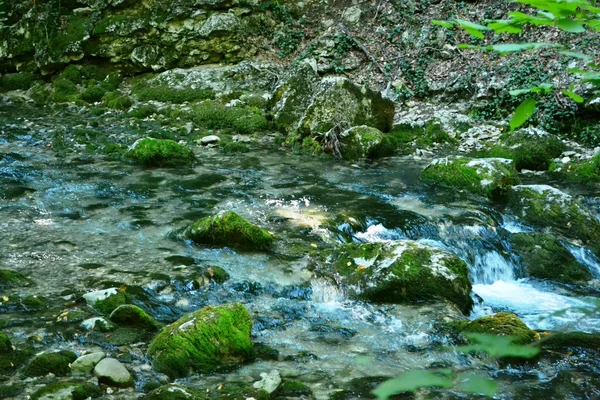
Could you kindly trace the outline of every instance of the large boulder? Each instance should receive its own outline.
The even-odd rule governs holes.
[[[237,247],[254,250],[261,250],[268,249],[271,245],[273,240],[273,236],[265,230],[251,223],[232,211],[224,211],[215,215],[201,219],[184,229],[180,235],[183,239],[188,239],[200,244],[219,245]]]
[[[148,356],[156,370],[167,375],[173,379],[187,376],[193,373],[210,373],[234,366],[249,360],[253,357],[253,345],[250,338],[252,327],[252,319],[247,309],[241,304],[234,303],[215,307],[208,307],[187,315],[165,328],[161,332],[151,343],[148,352]]]
[[[558,239],[551,235],[540,233],[518,233],[511,235],[510,240],[512,247],[516,254],[520,257],[522,265],[527,276],[543,279],[554,280],[567,283],[571,283],[587,281],[592,278],[590,271],[584,266],[578,263],[574,256],[562,245]]]
[[[445,300],[456,304],[462,312],[468,313],[473,305],[471,297],[471,286],[467,264],[454,254],[412,240],[402,240],[385,243],[353,243],[347,244],[331,252],[327,261],[316,263],[316,273],[341,284],[350,297],[381,303],[404,303]]]
[[[568,238],[575,239],[590,247],[596,254],[600,254],[600,222],[592,212],[583,204],[568,194],[548,185],[519,185],[512,188],[509,198],[509,206],[517,217],[528,223],[541,228],[550,228]]]
[[[383,132],[388,132],[392,127],[394,112],[394,103],[390,100],[382,97],[380,93],[374,91],[364,86],[360,86],[343,77],[331,77],[320,79],[317,73],[306,61],[298,67],[281,85],[277,87],[272,96],[272,110],[274,121],[278,127],[291,135],[300,138],[311,136],[326,137],[327,135],[338,134],[350,127],[364,125],[375,128]]]
[[[519,178],[512,160],[500,158],[488,158],[476,159],[458,156],[434,159],[421,173],[420,177],[426,184],[434,185],[457,190],[464,190],[476,194],[492,197],[506,193],[514,184],[519,183]]]

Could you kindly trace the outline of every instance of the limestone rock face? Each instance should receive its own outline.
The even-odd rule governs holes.
[[[471,289],[467,265],[458,256],[412,240],[401,240],[384,243],[351,243],[334,250],[327,261],[317,262],[316,271],[317,275],[326,277],[341,285],[351,297],[382,303],[404,303],[446,300],[457,305],[464,313],[468,313],[472,306]]]

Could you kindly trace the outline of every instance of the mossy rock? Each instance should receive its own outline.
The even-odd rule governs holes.
[[[487,334],[499,336],[509,336],[513,338],[512,343],[522,345],[528,344],[540,337],[535,331],[528,328],[515,314],[502,312],[488,316],[479,318],[472,321],[463,328],[461,332],[466,333]]]
[[[149,167],[180,167],[189,166],[195,163],[196,159],[193,152],[188,148],[177,143],[171,140],[161,139],[145,138],[135,142],[125,155],[137,164]]]
[[[68,80],[76,84],[81,84],[84,78],[84,77],[82,73],[81,67],[74,65],[69,65],[60,73],[59,78]]]
[[[187,315],[165,328],[161,332],[151,343],[148,352],[148,356],[156,370],[167,375],[173,379],[187,376],[193,373],[211,373],[236,366],[253,358],[253,345],[250,338],[252,327],[252,319],[247,309],[242,304],[234,303],[215,307],[208,307]]]
[[[512,246],[515,252],[520,256],[522,263],[527,275],[537,278],[553,280],[568,283],[584,282],[590,280],[592,276],[589,270],[584,266],[578,263],[574,256],[553,236],[548,234],[542,234],[519,233],[511,235],[510,240]]]
[[[572,181],[587,182],[600,182],[600,153],[590,159],[582,162],[574,162],[570,163],[565,166],[555,163],[551,163],[549,170],[554,173],[559,175],[564,178]]]
[[[378,129],[362,125],[364,126],[359,126],[353,127],[341,133],[339,137],[340,146],[339,150],[343,159],[352,161],[364,158],[377,158],[378,156],[391,155],[393,151],[388,155],[382,147],[384,134]]]
[[[200,244],[219,245],[237,247],[254,250],[264,250],[269,248],[273,241],[273,236],[265,230],[251,223],[234,212],[230,211],[225,211],[213,216],[202,219],[187,227],[182,233],[182,237],[193,241]]]
[[[0,269],[0,289],[28,286],[32,283],[30,279],[18,272],[6,269]]]
[[[540,342],[541,348],[554,349],[560,349],[579,348],[600,351],[600,335],[581,332],[557,332],[543,338]]]
[[[227,382],[217,387],[208,388],[199,390],[174,384],[166,385],[153,390],[142,398],[145,400],[202,400],[237,399],[242,400],[246,399],[265,400],[269,400],[270,396],[268,392],[248,386],[247,384],[232,382]]]
[[[13,351],[12,344],[7,334],[0,332],[0,354],[6,354]]]
[[[456,156],[437,159],[433,160],[420,174],[421,180],[430,185],[435,185],[456,190],[463,190],[475,194],[491,197],[503,195],[510,190],[512,185],[518,184],[520,181],[512,160],[497,158],[474,159]]]
[[[27,345],[20,348],[13,349],[13,345],[7,335],[1,332],[0,333],[0,376],[5,375],[12,375],[26,362],[35,354],[31,345]]]
[[[189,388],[174,384],[162,386],[151,391],[143,397],[143,400],[205,400],[206,398],[205,394],[197,390]]]
[[[68,398],[74,400],[84,400],[90,398],[97,398],[101,396],[102,392],[100,388],[90,383],[78,381],[58,381],[46,385],[39,389],[31,395],[31,400],[61,398]]]
[[[553,187],[545,185],[521,185],[513,187],[510,193],[508,204],[517,217],[528,223],[543,229],[550,228],[568,238],[577,239],[590,246],[596,254],[600,254],[600,244],[598,240],[600,236],[600,223],[589,209],[571,196]]]
[[[25,90],[31,88],[36,78],[35,74],[28,72],[18,72],[20,73],[5,74],[0,77],[0,91]]]
[[[53,89],[50,100],[57,103],[73,102],[77,100],[79,96],[79,90],[76,84],[66,79],[56,79],[52,84]]]
[[[296,397],[309,398],[312,396],[312,390],[305,384],[299,381],[295,380],[284,380],[273,394],[273,399],[286,399],[292,397],[292,398]]]
[[[83,295],[83,297],[89,305],[99,312],[107,315],[111,313],[118,307],[125,304],[129,304],[131,301],[131,296],[125,291],[119,288],[110,288],[108,289],[87,293]]]
[[[28,365],[26,365],[22,371],[23,376],[28,377],[33,377],[44,376],[52,372],[56,376],[65,376],[71,373],[69,364],[77,359],[77,355],[71,351],[64,350],[62,351],[41,354],[32,359]]]
[[[341,277],[341,283],[351,297],[381,303],[408,303],[438,301],[449,301],[457,305],[462,312],[468,313],[472,308],[471,287],[467,265],[455,255],[433,247],[412,240],[402,240],[386,243],[350,243],[330,251],[328,262],[317,263],[316,273],[337,282]]]
[[[525,128],[514,133],[503,140],[504,146],[497,146],[488,151],[489,157],[500,157],[514,159],[516,169],[520,171],[524,169],[544,171],[548,169],[553,159],[561,155],[566,148],[565,144],[556,136],[537,131],[530,128]]]
[[[160,324],[157,322],[140,307],[130,304],[124,304],[113,310],[109,317],[111,321],[121,326],[129,326],[144,330],[155,330],[159,328]]]

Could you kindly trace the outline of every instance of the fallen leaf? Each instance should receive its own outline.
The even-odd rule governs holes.
[[[6,296],[4,296],[3,295],[2,300],[6,302],[7,301],[10,299]]]

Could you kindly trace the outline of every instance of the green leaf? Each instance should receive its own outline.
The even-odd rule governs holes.
[[[416,370],[411,370],[402,374],[396,378],[383,382],[371,392],[380,400],[385,400],[395,394],[403,392],[412,392],[420,388],[427,387],[431,387],[448,388],[452,386],[452,382],[449,378],[442,377],[433,372]]]
[[[562,93],[569,97],[577,103],[582,103],[584,102],[584,98],[573,92],[572,91],[564,90]]]
[[[438,20],[431,20],[432,24],[441,26],[447,28],[451,28],[455,25],[454,24],[448,21]]]
[[[517,34],[522,32],[521,28],[515,25],[515,21],[509,20],[497,20],[492,22],[486,25],[496,33],[506,33]]]
[[[586,31],[582,23],[578,21],[571,19],[565,18],[563,19],[558,20],[557,24],[558,28],[564,31],[572,33],[582,33]]]
[[[485,37],[482,31],[489,31],[490,29],[488,27],[468,21],[460,19],[456,19],[455,22],[468,33],[472,36],[482,39]]]
[[[519,127],[525,123],[533,114],[535,112],[536,102],[534,99],[530,98],[523,101],[517,108],[510,122],[510,127],[511,131]]]
[[[558,53],[567,56],[578,58],[588,61],[594,60],[593,59],[591,56],[581,53],[568,50],[562,50]]]
[[[464,30],[472,36],[477,38],[482,39],[485,37],[483,33],[475,29],[464,27],[463,28]]]
[[[492,380],[475,375],[471,374],[459,374],[457,378],[458,383],[457,387],[462,391],[474,394],[481,394],[488,397],[493,397],[497,391],[498,387],[497,383]]]
[[[456,351],[464,353],[479,352],[486,353],[493,357],[508,357],[531,358],[535,356],[540,352],[539,348],[530,346],[518,345],[512,343],[514,338],[510,336],[499,336],[483,334],[465,334],[463,335],[476,344],[456,347]],[[533,113],[535,106],[535,100],[531,99],[527,99],[518,107],[513,118],[510,123],[511,131],[522,125]],[[514,119],[518,116],[518,119]]]
[[[509,91],[509,92],[512,96],[516,96],[527,93],[549,93],[553,91],[554,87],[554,85],[550,83],[542,83],[540,85],[524,89],[518,89]]]

